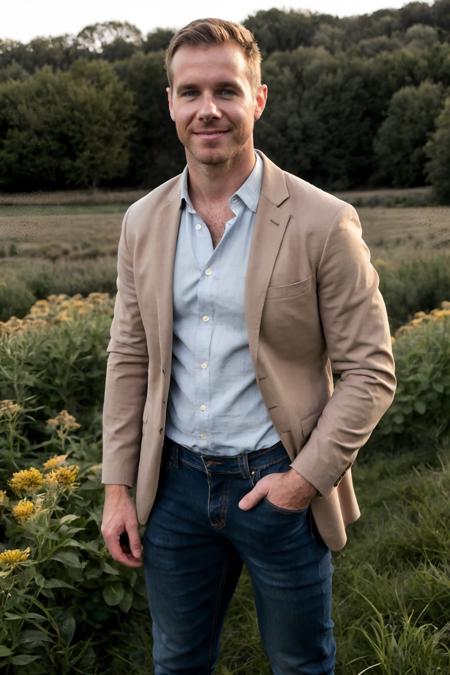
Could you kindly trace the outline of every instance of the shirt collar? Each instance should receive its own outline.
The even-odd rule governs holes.
[[[250,211],[256,212],[260,196],[263,176],[263,162],[259,154],[255,152],[256,161],[253,170],[245,181],[231,197],[230,204],[234,197],[238,197]],[[195,213],[195,210],[190,199],[188,189],[188,167],[186,166],[181,175],[181,196],[182,206],[184,202],[191,213]]]

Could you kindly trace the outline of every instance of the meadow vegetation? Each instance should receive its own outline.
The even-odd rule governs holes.
[[[150,628],[142,574],[115,565],[105,551],[99,532],[102,508],[100,422],[109,326],[113,309],[115,262],[112,252],[119,234],[121,214],[92,212],[88,212],[44,218],[33,230],[35,237],[16,238],[21,228],[0,222],[3,246],[16,243],[18,255],[1,259],[0,306],[3,310],[0,338],[0,671],[10,674],[75,673],[98,675],[141,675],[152,672]],[[450,442],[447,413],[450,408],[450,257],[443,230],[448,211],[423,209],[428,219],[416,209],[362,209],[370,248],[378,235],[380,242],[373,256],[388,307],[399,383],[396,399],[360,456],[353,473],[364,517],[351,528],[348,546],[335,557],[335,616],[338,651],[337,675],[359,675],[367,671],[383,675],[431,675],[449,672],[449,532]],[[217,675],[270,675],[260,642],[249,576],[244,570],[225,622]],[[73,253],[82,240],[93,246],[88,221],[93,221],[97,247],[110,253],[91,258],[63,256],[56,260],[47,260],[41,252],[54,241],[68,241]],[[408,231],[420,241],[420,246],[413,246]]]

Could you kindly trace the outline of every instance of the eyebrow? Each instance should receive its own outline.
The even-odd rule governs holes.
[[[216,89],[227,88],[231,88],[236,90],[240,92],[242,89],[239,84],[233,81],[221,81],[216,84],[214,88]],[[198,90],[199,88],[198,84],[192,83],[183,83],[176,88],[176,93],[178,94],[184,91],[193,89],[194,90]]]

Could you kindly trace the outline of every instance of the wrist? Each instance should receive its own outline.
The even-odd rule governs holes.
[[[290,471],[285,475],[293,484],[297,486],[299,490],[301,489],[303,493],[311,499],[319,493],[316,488],[300,474],[293,468],[291,467]]]
[[[105,492],[105,497],[108,498],[112,497],[113,498],[119,498],[122,496],[128,496],[129,489],[127,485],[121,484],[107,484],[104,486]]]

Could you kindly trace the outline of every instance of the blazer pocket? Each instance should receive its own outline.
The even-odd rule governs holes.
[[[267,290],[266,299],[287,299],[296,297],[305,293],[310,289],[312,282],[312,277],[291,284],[279,286],[269,286]]]

